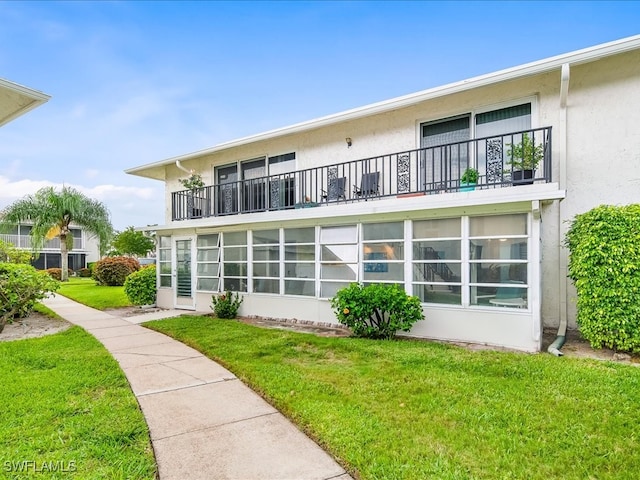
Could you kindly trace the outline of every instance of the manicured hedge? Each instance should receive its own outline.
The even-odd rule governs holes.
[[[130,301],[135,305],[151,305],[156,303],[156,269],[155,265],[150,265],[130,274],[126,279],[124,285],[124,291]]]
[[[136,259],[128,257],[106,257],[96,262],[93,268],[93,276],[98,284],[110,286],[123,286],[128,275],[140,269],[139,263]]]
[[[570,250],[569,275],[577,288],[577,322],[582,336],[596,348],[608,347],[617,350],[640,353],[640,204],[623,206],[602,205],[575,217],[566,236],[565,243]]]

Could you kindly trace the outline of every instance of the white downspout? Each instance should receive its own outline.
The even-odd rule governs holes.
[[[558,209],[558,293],[558,309],[559,325],[556,338],[552,344],[548,347],[547,351],[552,354],[558,356],[564,355],[559,349],[564,345],[566,339],[567,323],[567,257],[563,253],[562,248],[564,237],[562,223],[563,202],[560,201]],[[561,68],[560,101],[561,111],[559,121],[559,133],[557,137],[561,144],[556,151],[564,153],[563,158],[559,158],[560,162],[558,167],[560,188],[566,190],[567,186],[567,145],[568,141],[567,124],[568,115],[567,105],[570,75],[570,68],[569,64],[563,64]]]
[[[193,174],[193,170],[185,169],[187,168],[183,167],[180,161],[181,160],[176,160],[175,165],[176,163],[176,167],[185,172],[189,174]]]

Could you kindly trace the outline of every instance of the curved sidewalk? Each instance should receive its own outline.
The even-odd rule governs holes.
[[[59,294],[42,302],[69,322],[81,326],[103,343],[121,366],[139,403],[148,424],[161,480],[219,479],[258,480],[290,479],[347,480],[351,478],[339,464],[281,414],[227,370],[195,350],[162,334],[132,323],[177,315],[176,310],[133,317],[131,321],[79,304]]]

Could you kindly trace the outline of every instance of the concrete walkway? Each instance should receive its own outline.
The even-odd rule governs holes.
[[[69,322],[81,326],[103,343],[121,366],[140,405],[148,425],[157,462],[160,480],[219,479],[258,480],[292,479],[324,479],[347,480],[351,478],[339,464],[275,409],[240,381],[230,372],[193,349],[164,335],[134,324],[143,321],[179,315],[182,311],[155,312],[133,317],[132,321],[87,307],[57,294],[43,303]]]

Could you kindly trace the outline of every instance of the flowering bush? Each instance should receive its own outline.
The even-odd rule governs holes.
[[[243,300],[243,298],[236,292],[226,291],[228,292],[218,295],[220,296],[212,295],[212,304],[211,309],[213,310],[216,317],[226,319],[232,319],[236,317],[239,308]]]
[[[378,284],[371,284],[367,286],[354,283],[349,286],[338,291],[335,297],[331,300],[331,304],[340,323],[344,324],[351,328],[355,336],[373,338],[393,338],[398,330],[409,331],[416,321],[425,319],[419,298],[414,296],[408,296],[404,290],[396,285]]]
[[[47,268],[46,273],[50,275],[53,279],[60,281],[61,281],[62,277],[62,270],[59,268]]]
[[[106,257],[94,263],[93,276],[99,285],[116,286],[123,286],[128,275],[140,269],[140,264],[136,259],[128,257]]]

